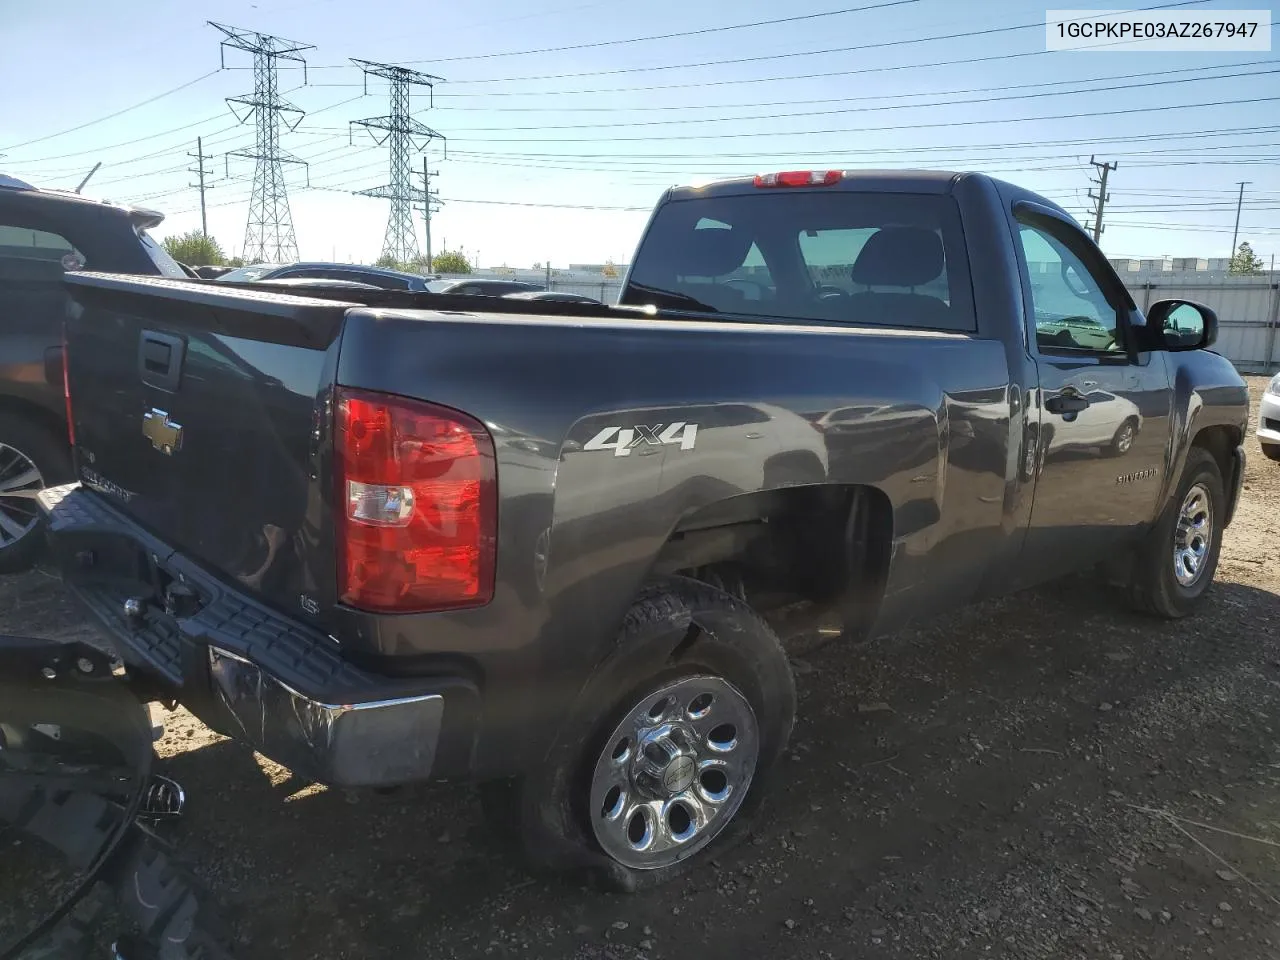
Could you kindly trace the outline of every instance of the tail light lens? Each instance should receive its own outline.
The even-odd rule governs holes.
[[[494,585],[497,507],[493,440],[481,423],[455,410],[390,395],[338,389],[336,439],[338,591],[342,603],[373,612],[406,613],[479,606],[491,601]]]
[[[71,395],[69,387],[69,358],[67,334],[64,326],[61,338],[61,364],[62,382],[69,441],[70,447],[74,450],[76,444],[74,420]]]

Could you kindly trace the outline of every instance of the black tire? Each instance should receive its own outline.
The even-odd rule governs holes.
[[[1111,441],[1109,448],[1110,456],[1121,457],[1131,449],[1133,440],[1137,437],[1138,423],[1135,418],[1127,418],[1118,428]]]
[[[41,425],[22,417],[10,414],[0,414],[0,482],[4,482],[6,467],[29,461],[39,472],[44,487],[68,481],[71,477],[70,456],[65,439],[55,436]],[[15,573],[29,568],[37,561],[44,545],[43,520],[38,517],[38,508],[33,501],[12,499],[0,507],[12,523],[30,516],[28,508],[36,510],[37,522],[28,532],[14,539],[7,535],[0,535],[0,573]]]
[[[785,750],[795,718],[796,695],[789,663],[776,634],[745,602],[705,584],[682,578],[669,578],[645,590],[626,614],[614,653],[600,666],[586,688],[562,736],[536,770],[519,779],[484,787],[484,809],[501,834],[518,834],[520,849],[533,867],[593,881],[617,892],[632,892],[660,885],[731,846],[745,835],[766,794],[769,777]],[[634,704],[659,687],[692,675],[717,676],[733,685],[754,711],[759,746],[755,768],[739,809],[701,849],[672,864],[646,870],[627,866],[604,853],[591,827],[588,810],[591,774],[609,735]]]
[[[1226,498],[1219,465],[1210,453],[1202,448],[1194,447],[1189,452],[1183,472],[1173,495],[1160,518],[1137,550],[1129,590],[1130,601],[1138,611],[1169,619],[1180,618],[1190,614],[1212,584],[1221,546],[1223,522],[1225,518]],[[1189,491],[1198,484],[1208,495],[1211,528],[1205,552],[1193,584],[1185,585],[1175,576],[1174,548],[1181,509]]]
[[[1264,456],[1273,461],[1280,462],[1280,443],[1259,442]]]

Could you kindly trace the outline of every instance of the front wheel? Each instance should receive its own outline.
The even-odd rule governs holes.
[[[1271,460],[1280,462],[1280,443],[1259,442],[1264,456]]]
[[[1226,500],[1220,468],[1208,451],[1197,447],[1189,452],[1183,474],[1170,503],[1137,552],[1130,589],[1130,599],[1139,610],[1167,618],[1179,618],[1189,614],[1211,585],[1219,557]]]
[[[506,786],[507,803],[487,807],[507,831],[515,826],[526,854],[537,866],[584,871],[614,889],[628,892],[664,883],[742,836],[759,808],[768,776],[785,749],[796,713],[795,688],[788,661],[775,633],[744,601],[691,579],[673,578],[643,594],[628,613],[614,653],[595,673],[564,736],[540,769]]]

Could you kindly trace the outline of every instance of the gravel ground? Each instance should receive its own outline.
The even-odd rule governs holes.
[[[429,785],[386,795],[348,795],[294,782],[285,771],[210,733],[183,711],[170,717],[161,752],[189,792],[189,815],[169,831],[198,865],[241,935],[244,956],[285,958],[402,956],[563,958],[770,957],[1251,958],[1280,957],[1280,529],[1280,466],[1264,459],[1251,435],[1243,502],[1226,538],[1215,588],[1199,615],[1170,625],[1131,615],[1096,584],[1080,578],[981,606],[851,652],[836,645],[808,654],[797,665],[802,708],[792,750],[754,840],[662,890],[625,898],[530,879],[486,830],[470,789]],[[53,578],[34,573],[0,582],[0,631],[67,638],[92,636]],[[1250,377],[1255,406],[1266,380]]]

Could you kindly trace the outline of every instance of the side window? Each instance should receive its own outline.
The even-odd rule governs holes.
[[[1034,313],[1037,347],[1043,351],[1085,351],[1093,353],[1114,353],[1123,351],[1116,307],[1108,301],[1101,285],[1081,259],[1063,242],[1043,229],[1027,224],[1020,224],[1019,236],[1026,264]]]
[[[386,290],[404,290],[408,288],[407,282],[401,278],[384,276],[379,274],[363,274],[353,271],[334,271],[335,277],[370,284]]]
[[[83,268],[86,262],[85,257],[67,240],[59,234],[12,224],[0,223],[0,277],[13,281],[37,281],[60,282],[64,272]]]

